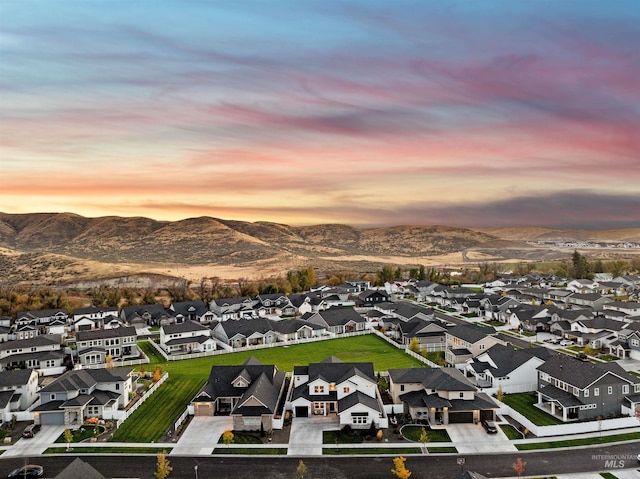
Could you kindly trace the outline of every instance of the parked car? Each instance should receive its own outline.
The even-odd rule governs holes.
[[[29,424],[24,430],[22,434],[22,437],[26,438],[30,438],[34,437],[37,432],[42,428],[39,424]]]
[[[43,467],[39,465],[30,464],[14,470],[10,472],[7,476],[7,478],[37,478],[43,476]]]
[[[497,427],[493,421],[488,421],[484,420],[483,422],[482,420],[482,425],[486,431],[486,432],[490,434],[494,434],[498,432]]]
[[[574,345],[574,341],[568,340],[563,340],[560,342],[560,346],[570,346]]]

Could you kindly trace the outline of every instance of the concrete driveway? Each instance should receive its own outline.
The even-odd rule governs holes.
[[[340,430],[339,418],[335,416],[331,417],[294,418],[291,425],[289,440],[288,455],[299,455],[303,456],[322,455],[323,431],[336,430]]]
[[[448,424],[446,429],[451,439],[459,453],[484,453],[507,452],[515,452],[517,449],[506,436],[498,425],[498,434],[488,434],[480,424]]]
[[[16,456],[34,456],[41,455],[47,448],[51,447],[57,438],[64,432],[65,428],[64,426],[42,426],[41,430],[32,438],[22,438],[17,441],[11,447],[7,448],[6,452],[2,455],[3,457]],[[64,443],[54,445],[56,446],[65,446]]]
[[[170,455],[211,455],[219,440],[224,431],[233,429],[233,422],[231,416],[194,416],[191,421],[171,451]]]

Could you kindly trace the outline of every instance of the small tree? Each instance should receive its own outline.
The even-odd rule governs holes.
[[[381,429],[377,431],[376,436],[376,437],[379,442],[382,442],[383,438],[383,433],[382,429]]]
[[[499,383],[498,388],[496,394],[496,399],[501,402],[503,401],[504,394],[502,385],[503,384]]]
[[[105,363],[107,368],[112,368],[114,367],[113,360],[113,356],[110,354],[108,354],[105,359]]]
[[[521,477],[522,473],[523,473],[525,468],[524,467],[526,464],[519,456],[516,461],[512,466],[518,477]]]
[[[173,469],[170,465],[169,461],[166,457],[166,451],[163,451],[157,454],[157,469],[155,473],[154,472],[154,477],[158,479],[163,479],[167,477]]]
[[[162,377],[162,369],[158,366],[157,365],[154,369],[152,379],[154,383],[158,382]]]
[[[234,437],[234,435],[232,431],[228,429],[229,430],[225,430],[222,436],[223,443],[228,446],[229,444],[233,443]]]
[[[394,467],[391,472],[400,479],[408,479],[411,475],[411,471],[407,470],[405,464],[406,458],[401,456],[400,456],[393,459]]]
[[[67,450],[69,450],[70,446],[70,444],[73,440],[73,435],[72,431],[68,428],[67,427],[64,431],[64,438],[67,445]]]
[[[307,473],[307,468],[306,466],[302,460],[300,460],[296,469],[296,473],[299,478],[303,479]]]
[[[415,353],[420,354],[420,346],[419,341],[417,337],[413,337],[411,340],[409,347],[409,350]]]
[[[429,442],[429,438],[428,433],[425,427],[422,427],[421,430],[419,438],[419,442],[425,447],[426,443]]]

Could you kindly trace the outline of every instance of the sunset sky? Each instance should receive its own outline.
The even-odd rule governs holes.
[[[565,228],[640,227],[640,0],[594,1],[415,1],[391,0],[163,1],[7,0],[0,2],[0,212],[72,212],[88,216],[146,216],[167,221],[197,216],[294,224],[343,223],[359,226],[398,225],[508,226],[531,225]]]

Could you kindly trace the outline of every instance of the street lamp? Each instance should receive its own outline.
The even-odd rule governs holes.
[[[194,467],[195,475],[195,479],[198,479],[198,467],[197,463]]]

